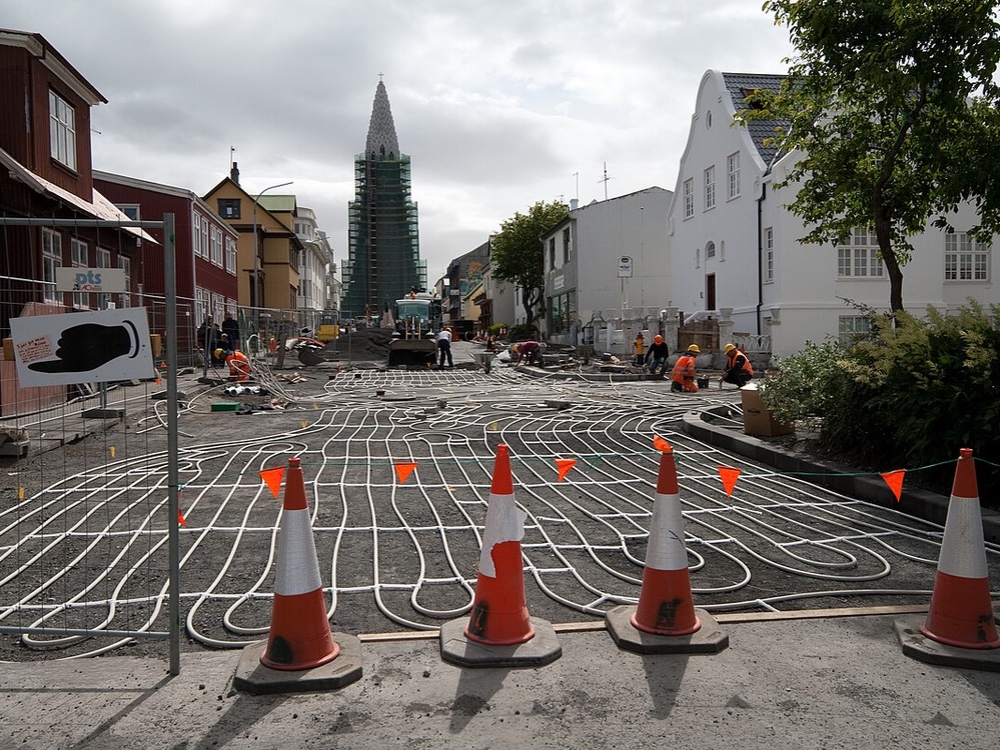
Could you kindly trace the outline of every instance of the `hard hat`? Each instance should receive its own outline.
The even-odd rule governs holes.
[[[687,351],[696,353],[700,353],[700,348],[695,344],[693,344],[688,347]]]
[[[224,350],[221,348],[217,348],[213,353],[216,358],[220,358],[224,353]]]
[[[660,335],[656,335],[654,338],[654,343],[658,344],[663,342],[663,337]]]
[[[519,350],[519,344],[515,344],[511,346],[511,352],[516,354]]]
[[[727,343],[724,348],[724,352],[727,353],[731,351],[736,349],[736,347],[731,343]]]

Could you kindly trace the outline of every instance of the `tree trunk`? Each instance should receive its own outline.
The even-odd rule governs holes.
[[[899,312],[903,310],[902,291],[903,275],[897,257],[891,247],[882,246],[880,241],[880,251],[885,264],[890,283],[890,310],[894,313]]]

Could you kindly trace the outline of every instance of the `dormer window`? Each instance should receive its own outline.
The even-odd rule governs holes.
[[[72,106],[55,92],[49,90],[50,138],[51,157],[68,168],[75,171],[77,166],[76,149],[75,112]]]

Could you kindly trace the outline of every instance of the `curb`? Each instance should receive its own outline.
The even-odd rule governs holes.
[[[785,472],[803,474],[801,478],[814,484],[943,526],[947,517],[949,498],[926,490],[903,488],[899,503],[885,483],[878,475],[857,476],[855,469],[832,462],[813,459],[803,454],[782,449],[763,440],[728,428],[716,426],[706,421],[715,409],[685,413],[682,422],[682,432],[712,445],[733,452]],[[981,507],[984,537],[987,542],[1000,543],[1000,512]],[[714,407],[721,410],[729,407]]]

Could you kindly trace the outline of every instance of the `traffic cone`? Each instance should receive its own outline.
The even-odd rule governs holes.
[[[607,628],[619,647],[640,653],[717,653],[728,646],[728,636],[720,631],[714,619],[701,609],[697,614],[693,604],[675,462],[672,448],[663,441],[647,547],[645,566],[637,607],[619,606],[606,613]]]
[[[477,582],[471,615],[468,620],[454,620],[441,627],[441,653],[445,660],[462,666],[481,667],[517,667],[538,666],[550,663],[561,655],[561,647],[550,622],[529,616],[526,604],[520,541],[523,537],[526,513],[515,504],[508,446],[501,444],[497,449],[484,529]]]
[[[1000,648],[992,607],[979,498],[972,449],[962,448],[958,459],[929,613],[920,630],[926,636],[947,645],[969,649],[991,649]]]
[[[520,541],[523,537],[526,514],[515,505],[509,455],[507,445],[500,445],[496,455],[490,496],[487,510],[475,597],[471,617],[464,633],[471,640],[492,645],[511,645],[525,642],[535,635],[526,606]]]
[[[636,628],[648,633],[678,636],[694,633],[701,627],[695,614],[691,590],[676,470],[672,449],[668,446],[661,454],[656,493],[650,527],[643,580],[638,605],[631,621]]]
[[[268,640],[245,648],[234,682],[237,688],[256,693],[272,693],[337,688],[355,681],[361,677],[360,641],[355,637],[331,633],[321,581],[299,458],[290,458],[288,462],[275,565],[276,576]]]
[[[276,576],[271,622],[267,647],[260,660],[267,667],[282,670],[302,670],[319,666],[337,657],[340,648],[333,640],[328,619],[305,494],[303,475],[299,458],[289,458],[277,549]]]

